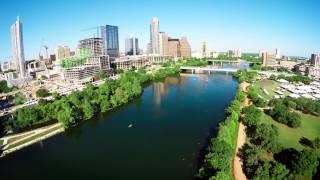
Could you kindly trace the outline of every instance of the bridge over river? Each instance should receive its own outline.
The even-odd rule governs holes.
[[[212,67],[186,67],[182,66],[181,68],[180,66],[180,71],[183,72],[197,73],[201,73],[208,72],[208,73],[213,72],[238,72],[236,71],[240,68],[228,68]]]

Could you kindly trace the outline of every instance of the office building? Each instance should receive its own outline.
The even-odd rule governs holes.
[[[151,49],[150,49],[152,54],[159,54],[160,50],[159,52],[159,20],[155,17],[154,17],[151,22],[150,27],[150,43]]]
[[[180,57],[181,53],[180,52],[180,48],[179,39],[175,38],[176,39],[170,38],[168,38],[168,55],[171,56],[176,57]]]
[[[103,40],[103,45],[104,49],[103,53],[106,55],[108,55],[113,58],[115,57],[119,57],[119,39],[118,30],[118,26],[107,25],[105,26],[101,26],[98,28],[98,32],[99,38],[102,38]]]
[[[276,62],[276,57],[274,55],[270,55],[267,51],[263,51],[262,54],[262,66],[274,66],[278,65],[277,60]]]
[[[191,47],[187,39],[187,37],[181,37],[180,42],[179,40],[180,46],[180,57],[186,58],[187,57],[191,57]]]
[[[311,54],[310,63],[312,65],[315,67],[320,68],[320,61],[319,63],[320,59],[319,55],[315,54]]]
[[[15,23],[11,26],[11,35],[12,51],[13,61],[16,67],[17,72],[21,78],[26,76],[25,69],[25,59],[24,55],[23,36],[23,29],[22,24],[19,19],[19,17],[17,17],[17,19]]]
[[[144,67],[148,65],[155,64],[160,64],[168,62],[172,60],[174,58],[170,56],[165,56],[159,55],[149,54],[151,55],[146,55],[128,56],[120,57],[115,59],[115,61],[112,61],[112,67],[116,69],[121,69],[125,70],[132,69],[132,68],[139,69]]]
[[[162,55],[168,55],[168,35],[164,32],[160,32],[159,35],[159,54]]]
[[[208,56],[208,46],[207,42],[203,41],[205,42],[202,42],[201,48],[202,58],[204,58]]]
[[[278,48],[276,48],[276,54],[275,55],[276,59],[281,59],[280,49]]]
[[[125,55],[137,55],[141,52],[139,52],[139,48],[138,39],[135,37],[130,37],[132,38],[127,38],[125,41]]]

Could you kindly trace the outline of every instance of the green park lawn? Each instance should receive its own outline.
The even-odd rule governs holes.
[[[258,87],[259,91],[259,94],[263,97],[269,100],[270,99],[271,99],[276,95],[274,91],[279,85],[279,83],[275,81],[271,80],[261,80],[256,82],[255,81],[254,86]],[[262,90],[264,89],[269,93],[266,93]]]
[[[272,124],[278,127],[279,137],[279,143],[285,147],[288,148],[295,148],[299,150],[301,150],[307,146],[305,146],[299,143],[299,140],[303,137],[304,137],[310,140],[314,140],[315,137],[320,137],[320,117],[315,116],[301,113],[300,114],[302,117],[301,127],[297,128],[291,128],[283,124],[277,122],[273,120],[270,116],[264,113],[261,117],[261,122],[264,123]]]

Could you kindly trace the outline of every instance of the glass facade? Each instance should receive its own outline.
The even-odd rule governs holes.
[[[105,39],[104,40],[105,53],[111,57],[118,57],[119,55],[119,41],[118,30],[118,26],[107,25],[101,27],[101,38]]]

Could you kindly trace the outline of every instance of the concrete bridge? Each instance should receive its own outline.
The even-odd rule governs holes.
[[[193,75],[193,73],[206,72],[210,73],[211,72],[237,72],[238,69],[234,68],[225,68],[209,67],[180,67],[180,71],[184,71],[188,72],[188,71],[192,73]]]

